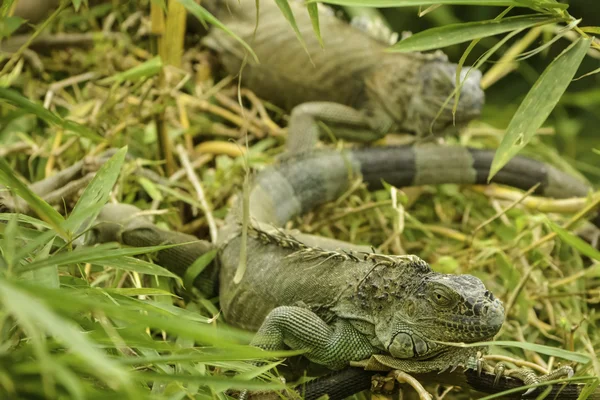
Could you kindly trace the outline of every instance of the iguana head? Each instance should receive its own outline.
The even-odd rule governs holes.
[[[416,116],[421,125],[419,129],[428,133],[431,129],[432,134],[439,134],[452,124],[461,125],[480,115],[485,99],[484,93],[480,86],[481,72],[468,66],[464,66],[460,72],[461,91],[455,115],[453,116],[452,111],[455,100],[452,95],[456,88],[456,78],[457,64],[434,60],[423,64],[418,75],[420,80],[416,81],[420,91],[414,94],[409,107],[413,107],[412,113]]]
[[[504,311],[502,303],[484,286],[480,279],[470,275],[454,275],[431,273],[421,279],[420,283],[400,302],[397,311],[393,313],[392,320],[388,322],[385,334],[388,343],[384,342],[390,354],[399,358],[413,357],[422,358],[435,354],[445,347],[436,342],[476,342],[491,339],[500,329],[504,320]]]
[[[360,281],[349,301],[355,308],[353,312],[344,312],[345,315],[357,315],[359,320],[370,320],[374,327],[374,334],[380,347],[396,358],[428,358],[450,348],[439,342],[464,342],[471,343],[491,339],[500,329],[504,320],[504,311],[502,303],[486,288],[480,279],[470,275],[441,274],[433,271],[425,261],[414,255],[407,256],[388,256],[382,261],[378,261]]]
[[[480,86],[481,72],[468,66],[461,68],[460,79],[462,86],[455,115],[453,115],[454,99],[453,93],[456,87],[456,78],[457,64],[450,63],[444,56],[427,55],[422,57],[421,64],[414,72],[401,76],[390,73],[389,69],[382,68],[378,73],[382,77],[372,81],[377,88],[372,93],[384,93],[378,96],[379,101],[397,124],[400,131],[409,132],[422,137],[445,134],[448,128],[455,126],[460,126],[480,115],[485,99],[484,93]]]

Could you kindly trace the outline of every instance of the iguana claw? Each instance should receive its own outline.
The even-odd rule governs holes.
[[[495,377],[493,385],[496,386],[503,375],[511,377],[521,380],[524,384],[524,386],[537,385],[546,382],[562,378],[569,378],[573,376],[574,372],[571,366],[564,366],[544,375],[538,376],[533,370],[526,368],[519,368],[512,370],[506,371],[506,364],[500,362],[495,365],[494,372]],[[522,396],[526,396],[534,392],[538,388],[537,387],[532,387],[525,391]]]

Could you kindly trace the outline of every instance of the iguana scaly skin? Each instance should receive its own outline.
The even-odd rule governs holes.
[[[241,77],[243,86],[249,88],[262,98],[291,111],[289,129],[288,150],[295,151],[312,149],[321,131],[318,122],[324,122],[336,136],[354,141],[372,141],[391,131],[409,132],[422,136],[441,133],[455,121],[457,126],[478,116],[484,103],[484,94],[479,85],[481,73],[475,69],[467,75],[468,67],[461,71],[462,91],[454,119],[452,113],[453,101],[444,104],[455,88],[456,64],[449,63],[446,56],[440,52],[433,54],[411,53],[391,53],[383,51],[390,46],[326,13],[320,12],[319,20],[324,46],[320,46],[305,6],[296,1],[289,2],[305,44],[301,44],[285,17],[273,1],[261,1],[257,24],[256,2],[250,1],[222,0],[204,5],[215,12],[225,25],[249,44],[257,55],[259,63],[246,53],[240,43],[223,31],[214,28],[203,42],[219,53],[223,65],[230,74],[237,75],[245,62]]]
[[[440,146],[370,148],[345,151],[322,150],[289,157],[261,171],[255,178],[250,195],[250,219],[252,223],[248,240],[247,267],[240,284],[232,283],[239,264],[240,244],[240,221],[237,206],[232,210],[219,234],[220,302],[225,320],[232,325],[258,331],[254,344],[267,349],[291,348],[307,350],[306,356],[315,362],[336,369],[375,354],[390,354],[398,359],[396,366],[409,373],[423,373],[465,364],[478,349],[459,348],[439,342],[474,342],[489,339],[499,330],[504,318],[502,304],[487,290],[479,279],[468,275],[447,275],[433,272],[424,261],[415,256],[390,256],[371,254],[368,249],[335,240],[279,230],[289,219],[340,196],[359,174],[371,189],[381,187],[381,179],[397,187],[441,183],[485,183],[493,155],[492,151]],[[493,181],[524,189],[540,183],[536,193],[554,197],[585,196],[589,189],[587,185],[547,165],[522,157],[515,157],[494,177]],[[135,246],[191,241],[189,234],[179,239],[172,233],[167,234],[129,210],[133,206],[107,205],[100,216],[93,242],[112,240]],[[177,248],[169,249],[171,255],[161,257],[164,266],[180,271],[208,248],[187,244],[176,257]],[[121,216],[114,208],[126,207]]]

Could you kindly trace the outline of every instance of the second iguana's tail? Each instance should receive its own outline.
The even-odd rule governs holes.
[[[294,217],[310,210],[319,205],[337,198],[348,188],[352,177],[361,175],[371,189],[382,188],[382,180],[397,187],[450,183],[459,184],[486,184],[495,151],[445,146],[406,146],[402,147],[372,147],[341,152],[332,150],[318,151],[291,157],[262,171],[257,175],[250,197],[250,215],[252,220],[281,226]],[[547,164],[528,158],[519,156],[512,159],[493,177],[492,182],[527,190],[540,183],[534,194],[556,198],[580,197],[588,195],[591,187],[582,181]]]

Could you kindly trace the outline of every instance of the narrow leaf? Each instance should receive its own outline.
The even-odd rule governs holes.
[[[566,49],[552,61],[533,86],[517,110],[510,123],[499,147],[494,157],[488,178],[488,181],[513,157],[528,143],[547,118],[558,102],[570,83],[590,46],[591,40],[580,38]]]
[[[320,30],[319,21],[318,7],[317,3],[309,3],[311,4],[307,4],[307,8],[311,21],[315,35],[320,43],[321,47],[325,47],[324,46]]]
[[[25,21],[23,18],[16,16],[12,16],[10,17],[0,17],[0,39],[2,39],[9,36],[19,28]]]
[[[546,15],[528,15],[511,17],[498,20],[489,20],[448,25],[430,29],[415,34],[393,45],[388,51],[396,52],[408,52],[432,50],[472,40],[496,35],[520,29],[557,22],[559,19],[546,16]]]
[[[283,15],[289,23],[294,31],[298,40],[309,56],[310,57],[304,41],[301,34],[292,11],[288,3],[288,0],[275,0],[276,4],[280,9]],[[311,19],[314,27],[315,20],[311,14]]]
[[[460,347],[465,347],[494,346],[513,347],[536,352],[542,354],[553,356],[572,361],[584,364],[590,361],[590,356],[586,354],[562,349],[555,347],[533,343],[516,341],[491,341],[487,342],[480,342],[464,344],[460,344]]]
[[[163,276],[176,279],[181,282],[181,278],[168,270],[156,264],[155,264],[131,257],[116,257],[114,258],[106,258],[95,260],[93,263],[98,265],[135,272],[152,275]]]
[[[192,14],[201,21],[205,21],[224,31],[238,41],[252,56],[256,62],[258,62],[258,58],[254,52],[248,44],[242,39],[222,23],[204,8],[192,0],[177,0]]]
[[[42,106],[29,100],[14,90],[4,88],[0,88],[0,99],[5,99],[10,103],[34,115],[48,123],[59,127],[65,130],[74,132],[80,134],[80,135],[96,142],[103,142],[104,138],[88,128],[75,122],[64,119],[58,115],[46,109]]]
[[[62,226],[64,219],[57,211],[32,191],[22,182],[15,176],[11,167],[4,159],[0,159],[0,183],[8,187],[15,192],[15,194],[24,199],[35,213],[43,220],[53,227],[55,231],[60,233],[66,237],[66,234],[63,229]]]
[[[71,322],[59,316],[46,304],[28,292],[24,291],[3,279],[0,279],[0,298],[7,312],[13,315],[17,321],[34,321],[35,325],[41,327],[46,332],[52,336],[89,365],[94,367],[89,370],[95,371],[97,376],[113,387],[117,384],[125,386],[130,384],[127,372],[114,361],[109,359],[104,353],[97,349],[91,341],[81,332],[81,328],[76,326]]]
[[[597,261],[600,261],[600,251],[594,248],[590,245],[580,238],[576,236],[559,226],[547,219],[547,223],[554,232],[560,237],[562,241],[568,244],[581,253]]]
[[[368,7],[384,8],[401,7],[429,6],[438,4],[451,5],[503,6],[526,7],[528,6],[522,2],[515,0],[488,0],[484,1],[478,0],[308,0],[307,3],[315,3],[317,2],[345,6]],[[567,5],[557,5],[556,8],[562,8]]]
[[[159,55],[141,64],[122,72],[102,80],[100,83],[107,83],[116,82],[120,83],[128,80],[133,81],[142,79],[149,78],[156,75],[160,72],[163,65],[162,61]]]
[[[196,278],[213,260],[218,250],[214,249],[204,254],[194,261],[194,263],[186,270],[183,281],[186,288],[191,288]]]
[[[102,208],[108,200],[111,191],[120,173],[127,151],[127,146],[118,151],[107,161],[100,167],[92,180],[88,185],[82,195],[77,202],[71,214],[65,222],[65,229],[74,232],[78,231],[80,226],[87,220],[91,223],[96,217]]]
[[[90,247],[82,247],[70,252],[66,252],[54,255],[46,259],[35,261],[27,265],[21,266],[18,270],[25,271],[32,270],[38,268],[43,268],[53,265],[66,265],[78,263],[93,263],[112,262],[115,258],[129,256],[138,255],[152,252],[177,246],[181,244],[145,247],[127,248],[121,249],[117,243],[105,243]],[[153,264],[149,264],[159,268],[163,268]]]

